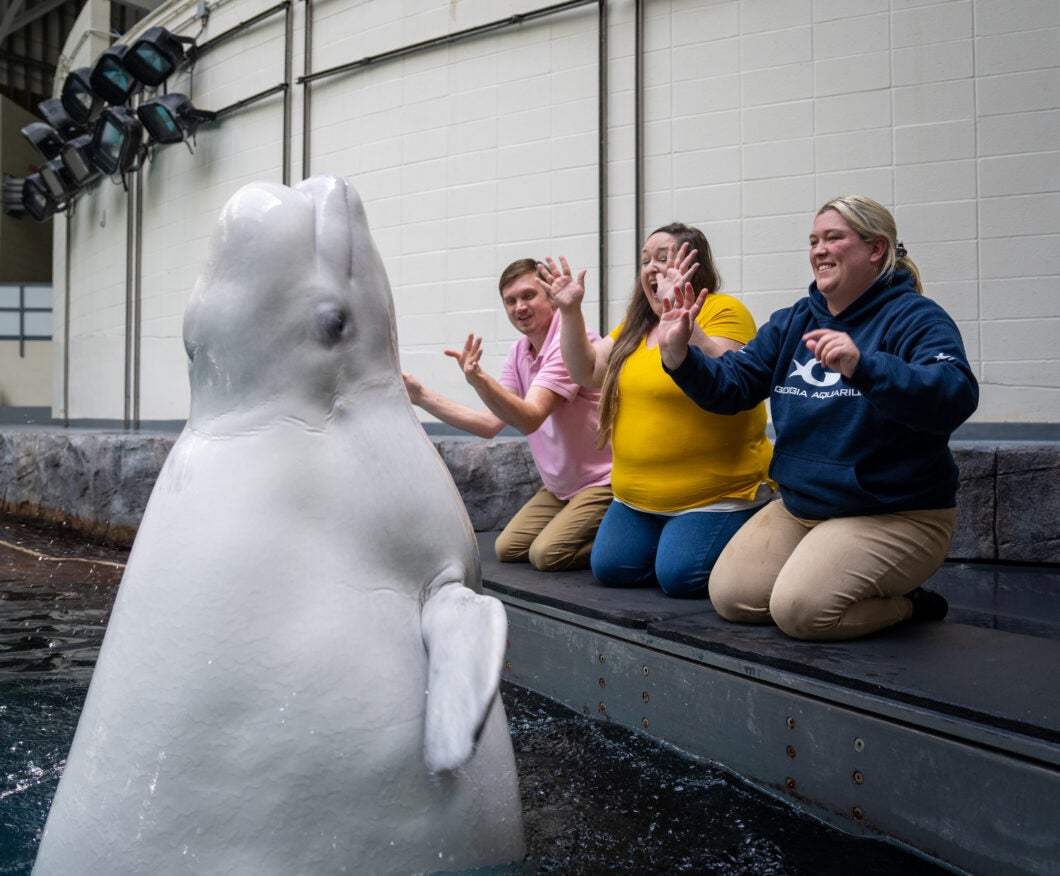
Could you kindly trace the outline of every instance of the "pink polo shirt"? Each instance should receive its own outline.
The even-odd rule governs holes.
[[[526,440],[545,487],[558,498],[565,501],[586,488],[610,484],[611,454],[609,447],[599,451],[595,447],[600,391],[581,388],[571,379],[562,360],[560,345],[561,315],[557,310],[538,356],[531,354],[529,338],[522,336],[510,349],[499,380],[501,385],[514,390],[524,399],[532,386],[542,386],[565,399]],[[600,337],[590,329],[587,333],[593,342]]]

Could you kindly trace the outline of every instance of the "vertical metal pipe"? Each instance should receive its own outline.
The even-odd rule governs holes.
[[[302,179],[309,178],[311,171],[311,82],[302,82],[303,113],[302,126]],[[303,75],[308,75],[312,70],[313,7],[312,0],[304,0],[304,44]]]
[[[69,408],[70,335],[71,321],[70,317],[71,295],[71,255],[72,251],[71,230],[72,213],[68,211],[64,222],[65,230],[64,308],[63,323],[62,399],[64,427],[69,427],[70,423]]]
[[[26,305],[25,298],[25,286],[20,283],[19,288],[18,317],[19,321],[19,354],[20,358],[25,358],[25,309]]]
[[[644,26],[644,0],[635,0],[635,45],[634,49],[635,61],[634,69],[635,79],[634,87],[635,117],[634,123],[635,135],[635,155],[634,159],[635,189],[634,207],[635,211],[635,254],[644,239],[644,182],[643,175],[644,153],[644,120],[643,116],[644,84],[643,34]]]
[[[133,295],[134,308],[132,397],[133,401],[132,426],[135,431],[140,427],[141,350],[142,330],[143,230],[143,167],[137,171],[134,194],[135,214],[134,286]]]
[[[132,180],[132,188],[127,190],[126,219],[126,266],[125,289],[125,336],[123,428],[130,429],[132,413],[133,329],[134,313],[133,289],[134,281],[135,225],[135,191],[137,179],[136,175],[130,175]]]
[[[285,12],[285,62],[284,81],[287,86],[284,92],[283,111],[283,160],[282,181],[284,185],[290,185],[291,169],[292,120],[293,78],[293,3],[288,3]]]
[[[608,129],[608,33],[607,0],[599,0],[598,7],[598,196],[599,209],[598,218],[599,237],[598,252],[600,279],[599,309],[598,316],[601,334],[606,334],[608,327],[608,239],[608,153],[607,149]]]

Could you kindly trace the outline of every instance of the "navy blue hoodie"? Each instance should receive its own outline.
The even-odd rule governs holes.
[[[748,409],[768,397],[777,438],[770,470],[787,508],[798,517],[814,519],[954,507],[959,475],[948,446],[949,434],[976,410],[979,386],[969,366],[957,326],[939,305],[917,294],[908,271],[898,271],[888,280],[880,279],[839,315],[832,315],[814,282],[808,296],[791,307],[777,311],[742,350],[711,359],[692,345],[683,363],[670,374],[679,387],[700,406],[715,413],[729,414]],[[859,364],[849,380],[817,363],[801,338],[818,327],[848,333],[860,351]]]

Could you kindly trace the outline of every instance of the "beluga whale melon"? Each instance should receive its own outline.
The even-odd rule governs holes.
[[[212,238],[208,262],[191,295],[183,327],[191,384],[191,413],[155,485],[134,544],[33,871],[36,876],[179,874],[402,874],[460,870],[522,859],[524,845],[516,766],[498,689],[507,629],[502,604],[482,593],[474,534],[450,475],[416,419],[404,389],[398,362],[391,292],[358,195],[347,180],[321,175],[292,188],[270,183],[248,184],[227,202]]]

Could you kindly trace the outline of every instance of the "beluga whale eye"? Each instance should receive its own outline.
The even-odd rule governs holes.
[[[323,304],[318,306],[315,315],[314,334],[322,342],[329,345],[336,343],[342,338],[349,320],[345,311],[341,308],[332,304]]]

